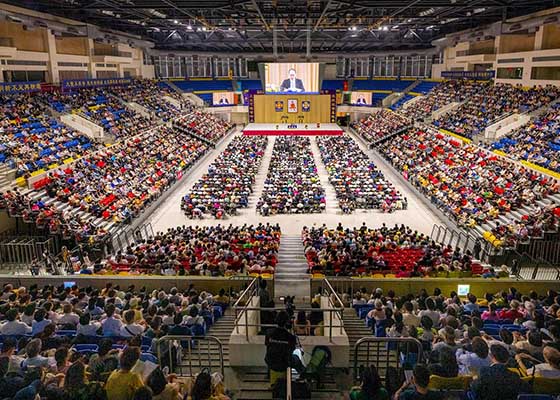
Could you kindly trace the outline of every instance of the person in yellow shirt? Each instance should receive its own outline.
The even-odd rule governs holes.
[[[106,391],[108,399],[115,400],[132,400],[136,391],[144,385],[139,374],[130,371],[132,369],[140,357],[140,349],[137,347],[126,347],[123,351],[120,357],[120,369],[112,372],[107,381],[106,386]]]

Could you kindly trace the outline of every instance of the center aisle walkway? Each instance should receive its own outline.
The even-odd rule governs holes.
[[[258,173],[255,178],[255,182],[251,196],[249,196],[249,205],[247,209],[250,212],[254,212],[257,214],[256,206],[258,202],[261,197],[262,192],[264,188],[264,182],[267,176],[269,168],[271,161],[273,149],[276,139],[276,137],[269,137],[267,147],[263,156],[261,162]]]

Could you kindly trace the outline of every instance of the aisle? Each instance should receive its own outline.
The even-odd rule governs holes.
[[[323,162],[321,158],[320,151],[317,142],[317,137],[311,138],[311,148],[317,168],[317,173],[319,177],[321,185],[325,189],[326,205],[326,214],[336,214],[341,213],[335,190],[333,186],[329,181],[329,175]]]

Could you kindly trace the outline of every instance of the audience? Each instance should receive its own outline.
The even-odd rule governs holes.
[[[175,121],[175,126],[193,135],[211,142],[216,143],[222,138],[231,130],[233,126],[232,124],[209,113],[206,113],[200,110],[193,110]]]
[[[462,144],[457,140],[442,134],[411,130],[379,145],[379,150],[384,157],[412,183],[428,196],[436,205],[455,219],[460,226],[469,228],[494,220],[510,211],[514,211],[525,205],[534,205],[536,201],[559,192],[560,184],[529,169],[512,163],[474,145]]]
[[[334,229],[328,229],[325,225],[316,228],[303,227],[302,238],[306,258],[308,262],[310,272],[321,272],[327,275],[348,276],[370,276],[374,274],[388,271],[398,277],[420,277],[425,275],[438,276],[451,276],[462,271],[471,271],[472,256],[469,251],[463,254],[460,249],[455,249],[435,243],[427,236],[403,225],[390,228],[385,225],[378,229],[370,229],[365,224],[358,228],[345,228],[340,224]],[[431,313],[427,310],[425,314],[437,322],[440,314]]]
[[[494,149],[502,151],[507,154],[508,157],[519,160],[525,160],[543,167],[552,171],[560,173],[560,141],[559,137],[560,127],[560,104],[554,104],[548,111],[533,119],[527,124],[515,130],[492,145]]]
[[[281,136],[276,139],[268,172],[261,197],[258,202],[257,209],[263,215],[291,213],[319,213],[325,209],[325,192],[321,185],[312,152],[310,147],[311,143],[309,137],[297,136]]]
[[[504,115],[514,113],[521,113],[534,110],[544,106],[557,98],[560,94],[556,86],[548,85],[544,87],[538,86],[525,90],[521,85],[515,86],[508,84],[495,83],[482,86],[476,93],[471,93],[459,107],[443,115],[433,122],[435,126],[449,130],[468,138],[484,132],[485,128]]]
[[[366,141],[370,143],[383,139],[404,129],[410,125],[410,121],[405,117],[389,110],[383,109],[384,110],[378,111],[359,121],[351,123],[351,127]]]
[[[366,154],[362,151],[354,140],[349,136],[339,136],[335,137],[322,137],[316,138],[322,160],[329,174],[329,181],[334,187],[340,208],[346,213],[350,213],[356,209],[380,209],[389,212],[395,209],[406,209],[406,200],[393,186],[376,167]]]
[[[193,186],[188,194],[182,198],[181,207],[190,218],[197,217],[201,218],[206,214],[210,214],[221,219],[224,213],[236,215],[238,208],[244,208],[248,207],[249,200],[262,157],[266,148],[268,141],[267,137],[247,136],[238,136],[233,139],[224,150],[208,168],[208,172]]]

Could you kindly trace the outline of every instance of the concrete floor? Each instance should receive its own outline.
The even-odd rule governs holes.
[[[371,227],[380,226],[383,222],[389,225],[404,224],[429,235],[434,224],[442,224],[441,220],[417,198],[418,194],[406,188],[395,175],[395,171],[378,164],[384,175],[408,198],[408,209],[398,211],[388,214],[371,210],[359,210],[350,215],[341,214],[334,196],[334,189],[328,182],[328,175],[320,158],[314,137],[312,139],[312,148],[318,167],[318,171],[322,185],[326,188],[327,204],[326,211],[320,214],[301,214],[281,215],[264,217],[256,212],[255,204],[259,197],[268,166],[272,148],[275,138],[271,137],[257,177],[254,192],[248,209],[240,209],[238,216],[230,216],[223,220],[216,220],[212,218],[207,218],[203,220],[191,220],[180,210],[180,200],[200,177],[206,172],[208,166],[237,134],[241,133],[238,131],[220,143],[214,151],[214,155],[192,172],[186,176],[164,203],[156,210],[148,220],[153,226],[154,231],[160,231],[180,225],[205,225],[228,224],[241,225],[245,223],[253,224],[261,222],[279,223],[284,235],[299,235],[303,226],[313,226],[325,223],[330,227],[335,227],[340,221],[345,227],[359,226],[364,222]],[[370,154],[361,141],[356,140],[362,149]]]

